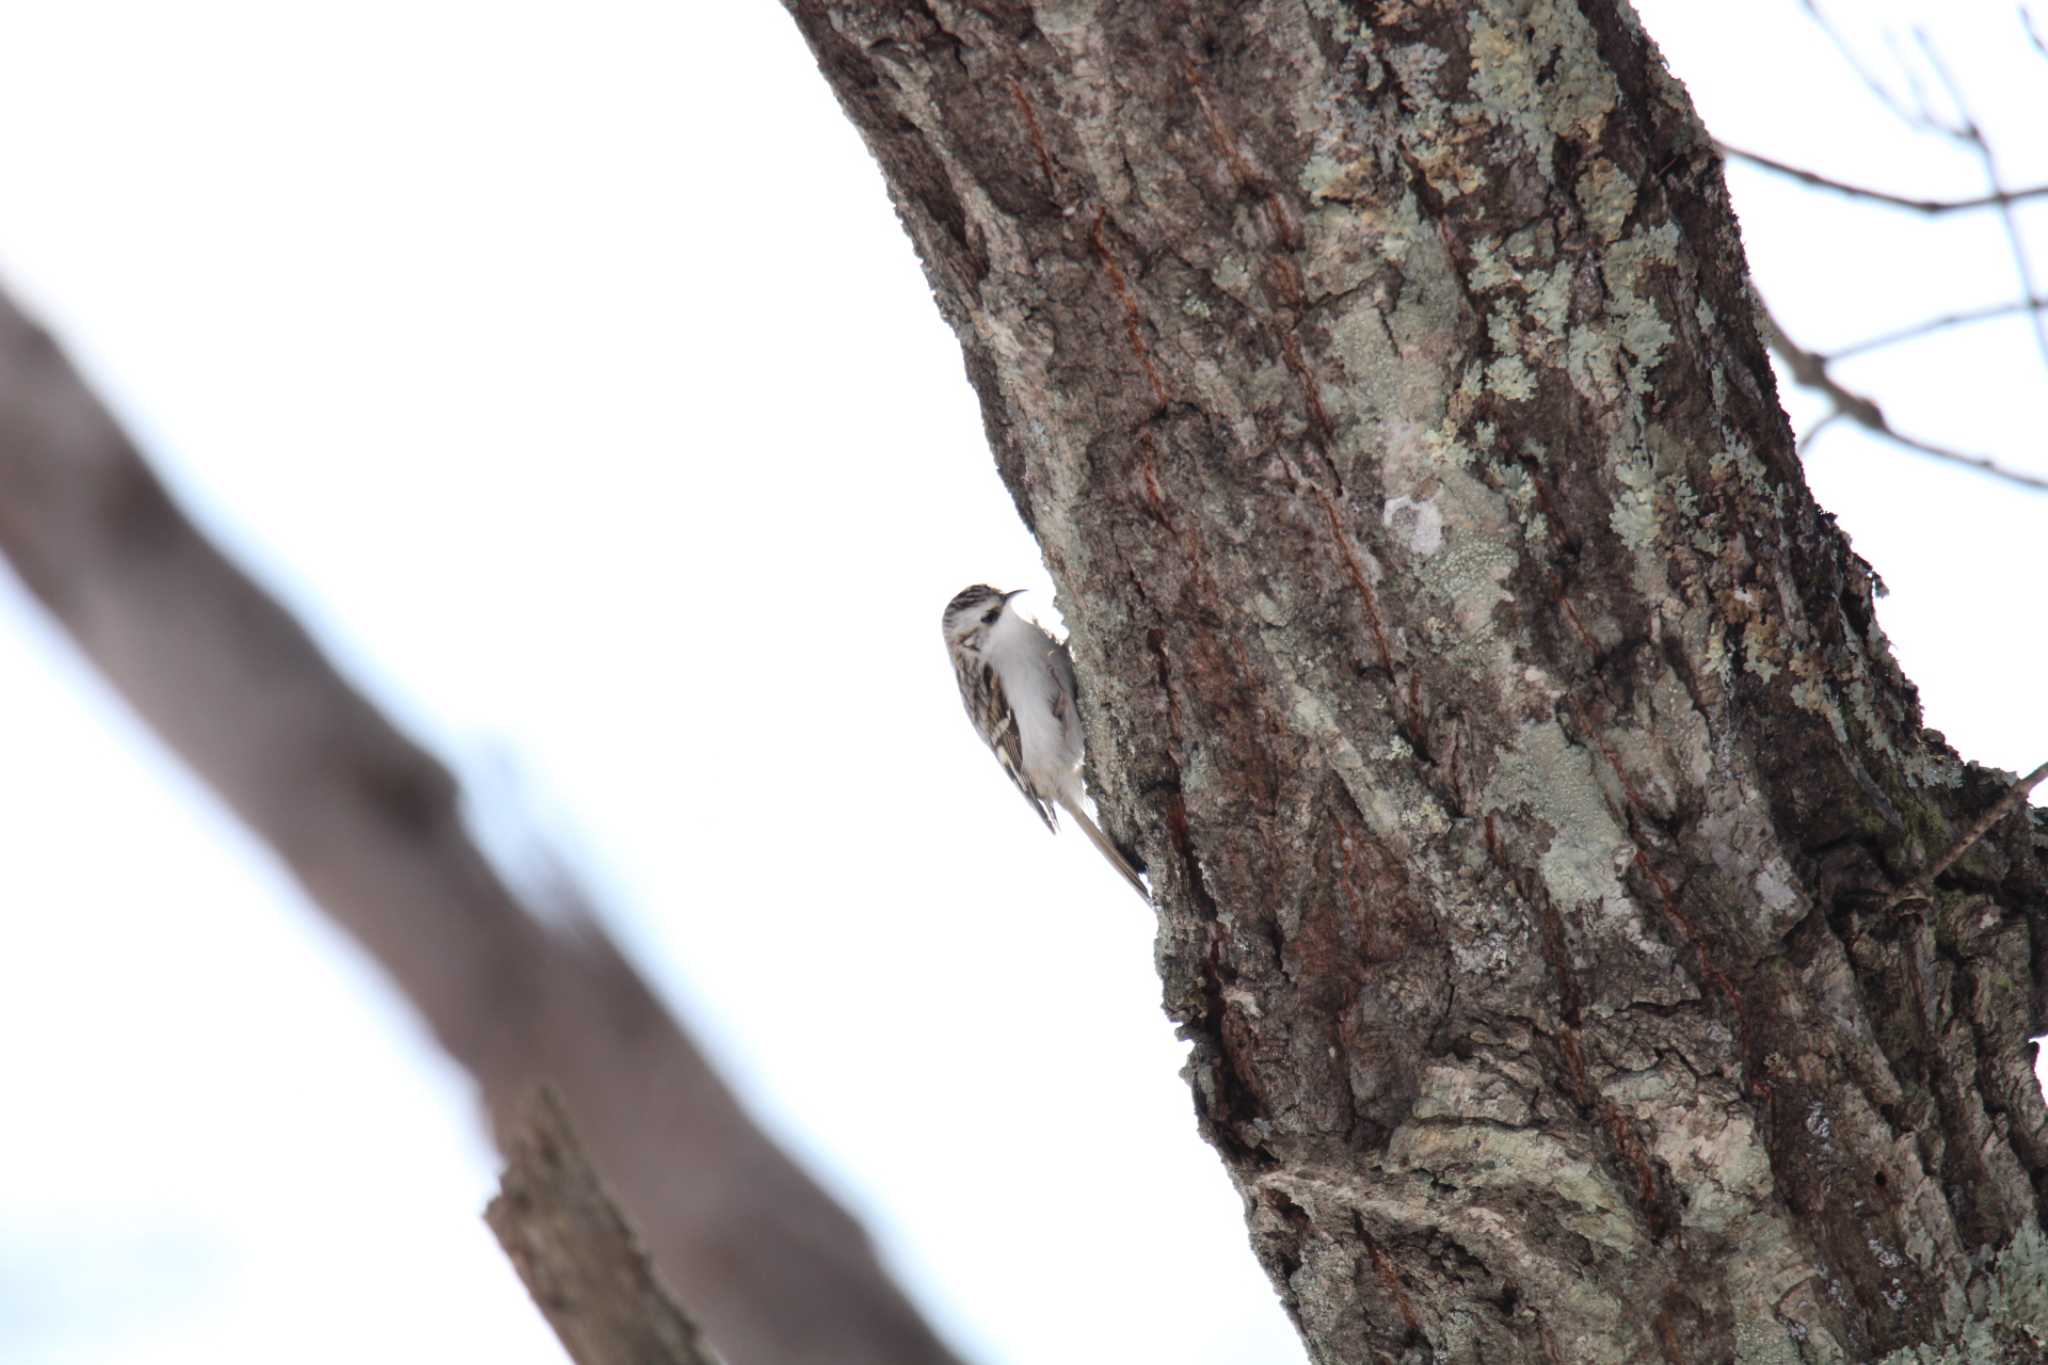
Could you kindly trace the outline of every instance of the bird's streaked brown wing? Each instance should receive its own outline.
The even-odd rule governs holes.
[[[1057,832],[1056,813],[1053,804],[1034,793],[1023,772],[1021,741],[1014,714],[995,671],[976,660],[956,660],[956,677],[966,709],[978,732],[983,735],[1006,773],[1049,829]]]

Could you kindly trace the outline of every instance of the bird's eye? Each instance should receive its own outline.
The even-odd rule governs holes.
[[[982,619],[984,624],[989,625],[993,625],[997,620],[1001,612],[1001,607],[999,606],[986,613]]]

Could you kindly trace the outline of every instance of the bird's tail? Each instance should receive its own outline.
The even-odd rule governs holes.
[[[1118,871],[1147,904],[1151,905],[1151,896],[1137,872],[1119,849],[1089,816],[1075,797],[1061,792],[1059,803],[1093,844]]]

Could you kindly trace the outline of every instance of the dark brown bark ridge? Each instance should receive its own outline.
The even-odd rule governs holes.
[[[1318,1360],[1675,1361],[2022,1358],[2048,1305],[2039,1217],[2048,1138],[2027,1039],[2041,1024],[2042,830],[2025,811],[1999,822],[1913,911],[1882,908],[2011,782],[1960,761],[1930,732],[1872,617],[1873,577],[1807,493],[1767,364],[1719,164],[1682,91],[1620,0],[1108,5],[784,0],[879,164],[966,357],[1001,473],[1046,552],[1088,695],[1093,772],[1109,827],[1144,850],[1163,900],[1159,953],[1168,1007],[1196,1046],[1189,1073],[1205,1127],[1246,1198],[1254,1243]]]

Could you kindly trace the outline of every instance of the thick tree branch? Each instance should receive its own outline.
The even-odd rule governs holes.
[[[555,1083],[584,1123],[584,1137],[668,1281],[691,1303],[720,1349],[748,1365],[949,1365],[954,1360],[889,1281],[861,1229],[754,1126],[642,978],[593,922],[542,923],[513,896],[462,827],[455,780],[342,678],[298,623],[196,531],[46,334],[0,297],[0,552],[118,692],[283,860],[314,902],[376,958],[451,1055],[475,1077],[494,1115],[540,1081]]]
[[[505,1142],[507,1162],[499,1190],[486,1209],[485,1219],[575,1365],[719,1365],[695,1328],[654,1277],[650,1263],[577,1142],[566,1110],[553,1090],[542,1087],[519,1106]]]

